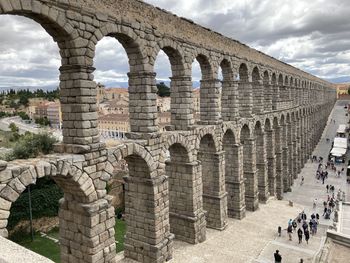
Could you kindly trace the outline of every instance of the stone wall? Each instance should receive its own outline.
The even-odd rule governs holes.
[[[84,1],[50,0],[0,0],[0,13],[26,16],[40,23],[58,44],[61,57],[60,91],[63,119],[63,143],[54,148],[59,153],[39,160],[17,161],[0,165],[0,234],[5,236],[10,207],[27,186],[41,176],[51,176],[65,193],[60,203],[60,238],[62,262],[113,262],[115,254],[114,225],[114,210],[106,190],[106,185],[119,161],[123,160],[128,164],[129,175],[125,177],[125,216],[127,227],[124,255],[141,262],[163,262],[172,258],[172,240],[176,238],[193,244],[206,241],[206,227],[224,231],[227,224],[227,217],[244,218],[246,210],[254,211],[272,195],[282,200],[284,191],[288,191],[320,137],[335,102],[335,91],[330,84],[228,38],[139,1],[123,0]],[[127,136],[130,140],[114,148],[107,149],[100,139],[97,127],[97,104],[93,62],[96,44],[105,36],[115,37],[122,44],[129,59],[129,104],[131,132]],[[153,65],[160,50],[164,51],[169,58],[172,70],[171,87],[171,124],[164,133],[159,133],[156,98],[156,75]],[[193,117],[191,65],[195,59],[200,63],[202,74],[200,94],[200,121],[195,123]],[[218,80],[219,66],[223,73],[223,82]]]

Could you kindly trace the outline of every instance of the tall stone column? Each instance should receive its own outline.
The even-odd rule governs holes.
[[[297,133],[297,122],[295,121],[293,121],[291,127],[292,125],[292,157],[293,155],[292,164],[292,175],[294,179],[297,179],[298,175],[298,151],[297,146],[298,148]]]
[[[155,76],[157,75],[153,72],[134,72],[132,73],[128,73],[129,81],[129,106],[130,124],[130,128],[131,132],[140,133],[154,133],[159,131],[157,115],[157,96],[156,94],[157,90]]]
[[[203,209],[202,188],[201,166],[197,161],[190,163],[168,161],[166,164],[166,173],[169,179],[169,210],[170,232],[176,235],[176,239],[184,241],[193,244],[205,241],[206,237],[206,225],[205,214]]]
[[[246,139],[244,142],[244,151],[243,159],[244,168],[243,166],[244,171],[245,185],[245,194],[246,206],[247,210],[252,211],[256,211],[259,205],[258,190],[258,181],[256,167],[256,154],[255,139]]]
[[[293,146],[292,131],[292,127],[291,123],[288,123],[287,126],[287,137],[288,155],[288,162],[289,180],[289,190],[291,190],[291,186],[292,186],[294,182],[293,165],[294,160],[293,151],[294,151]]]
[[[267,164],[268,170],[267,168],[268,180],[269,192],[271,196],[275,196],[276,194],[276,163],[275,146],[275,142],[274,138],[275,138],[274,130],[273,129],[265,131],[266,137],[266,146],[267,158],[268,166]]]
[[[265,112],[269,112],[272,111],[272,103],[273,99],[272,99],[274,94],[273,93],[273,87],[270,82],[264,82],[264,87],[263,85],[264,93],[264,110]]]
[[[193,111],[194,113],[193,104],[193,92],[192,81],[191,76],[178,76],[176,77],[171,77],[171,124],[175,130],[186,130],[194,124],[194,120]]]
[[[226,169],[225,167],[225,172],[226,188],[228,195],[227,199],[228,207],[228,216],[233,218],[240,219],[245,218],[245,211],[246,207],[245,202],[245,193],[243,173],[243,164],[241,160],[243,159],[243,148],[241,144],[228,145],[228,147],[231,148],[230,156],[230,161],[225,163]]]
[[[80,65],[65,65],[60,67],[60,97],[63,125],[63,146],[66,149],[56,149],[63,152],[78,153],[84,153],[97,150],[100,146],[100,139],[99,139],[97,106],[96,105],[97,101],[96,84],[93,80],[93,74],[94,68],[92,67]]]
[[[263,114],[264,112],[264,88],[263,81],[261,80],[257,81],[252,82],[252,90],[255,92],[252,94],[253,98],[253,113],[256,114]]]
[[[200,97],[200,116],[201,124],[216,124],[222,122],[221,111],[221,84],[220,80],[216,79],[207,79],[205,80],[201,80]]]
[[[198,152],[199,158],[202,162],[202,164],[205,162],[210,163],[213,167],[203,166],[202,165],[202,169],[211,169],[206,171],[208,174],[208,176],[202,176],[203,184],[203,207],[207,214],[206,218],[207,222],[207,227],[216,229],[221,230],[225,229],[227,225],[227,194],[225,186],[225,152],[221,152],[214,153],[208,152]]]
[[[289,160],[289,156],[288,141],[287,130],[287,126],[285,123],[282,127],[282,154],[283,176],[283,186],[284,192],[290,191],[290,177],[289,164],[288,166]]]
[[[279,200],[283,199],[283,170],[282,151],[282,128],[279,124],[278,126],[274,126],[275,136],[275,144],[276,164],[276,191],[277,197]]]
[[[267,170],[267,166],[266,145],[266,136],[264,132],[261,132],[263,133],[257,135],[261,138],[256,138],[256,162],[258,182],[259,200],[259,201],[264,202],[266,202],[269,196],[268,177]]]
[[[130,176],[124,178],[125,182],[125,215],[127,228],[124,245],[124,256],[136,260],[140,260],[143,262],[164,262],[168,260],[172,257],[172,242],[174,235],[170,233],[169,218],[168,183],[166,176],[159,176],[155,178],[147,178],[141,174],[147,173],[147,168],[139,160],[128,163],[128,167]]]
[[[240,80],[242,81],[239,81],[238,89],[239,97],[239,111],[240,117],[245,117],[247,118],[252,117],[253,107],[252,87],[252,83],[248,81]]]
[[[301,127],[301,123],[299,118],[297,121],[296,119],[296,125],[295,123],[297,130],[297,135],[296,139],[297,143],[297,157],[296,161],[297,167],[297,172],[300,173],[302,168],[301,159]]]
[[[236,120],[239,116],[238,109],[239,111],[238,90],[238,81],[228,81],[224,80],[222,84],[222,97],[221,101],[222,105],[222,117],[224,121],[232,121]]]

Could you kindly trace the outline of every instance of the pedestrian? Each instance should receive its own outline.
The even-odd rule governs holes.
[[[299,263],[304,263],[304,260],[302,259],[301,258]]]
[[[303,185],[304,181],[304,176],[302,176],[301,179],[300,186]]]
[[[294,231],[296,231],[297,225],[297,224],[296,220],[293,220],[292,224]]]
[[[310,237],[310,234],[308,229],[306,229],[305,231],[304,229],[305,240],[308,245],[308,241]]]
[[[306,222],[307,221],[303,221],[302,227],[303,227],[304,232],[307,230],[308,226]]]
[[[329,189],[329,185],[327,183],[326,188],[328,194]]]
[[[323,215],[324,217],[327,212],[327,206],[325,206],[324,209]]]
[[[289,241],[292,241],[292,237],[293,229],[292,225],[288,225],[287,230],[288,235],[289,239]]]
[[[293,220],[291,218],[288,222],[288,226],[291,226],[293,222]]]
[[[279,250],[276,250],[276,252],[274,254],[275,263],[281,263],[282,261],[282,257],[279,253]]]
[[[302,237],[303,233],[300,227],[297,232],[298,236],[299,244],[302,243]]]
[[[281,226],[278,226],[278,236],[281,237],[281,233],[282,229]]]
[[[317,203],[317,198],[315,198],[313,202],[313,209],[316,209]]]

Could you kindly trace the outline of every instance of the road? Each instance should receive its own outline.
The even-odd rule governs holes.
[[[42,132],[47,132],[53,135],[57,140],[62,141],[62,134],[60,131],[48,128],[38,128],[34,126],[36,125],[23,123],[20,117],[16,116],[14,117],[9,117],[1,119],[0,120],[0,130],[9,131],[10,129],[8,128],[11,123],[14,123],[19,129],[19,134],[23,134],[28,131],[29,132],[36,134],[38,134]]]

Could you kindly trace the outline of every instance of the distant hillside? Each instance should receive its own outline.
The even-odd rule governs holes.
[[[342,76],[344,77],[332,78],[324,79],[326,80],[333,83],[350,83],[350,76]]]

